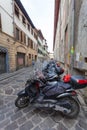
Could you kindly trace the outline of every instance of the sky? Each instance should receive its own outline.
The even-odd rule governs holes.
[[[33,23],[36,28],[41,30],[44,37],[47,41],[48,49],[49,52],[53,52],[53,39],[54,23],[54,0],[21,0],[22,3],[24,7],[27,12]]]

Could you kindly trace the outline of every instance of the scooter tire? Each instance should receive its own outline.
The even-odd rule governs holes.
[[[78,102],[73,98],[68,98],[68,99],[72,106],[71,108],[71,112],[69,113],[64,113],[62,114],[68,118],[72,119],[77,117],[80,111],[80,107]]]
[[[22,95],[23,96],[18,96],[16,100],[15,101],[15,106],[19,108],[23,108],[28,106],[29,104],[29,100],[26,96]]]

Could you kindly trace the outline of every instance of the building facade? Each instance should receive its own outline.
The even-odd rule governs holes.
[[[55,59],[59,61],[64,64],[65,67],[71,69],[75,70],[80,71],[85,75],[85,73],[87,70],[87,62],[86,58],[87,56],[86,45],[87,47],[86,40],[86,26],[87,20],[86,7],[87,3],[86,0],[81,0],[77,1],[73,0],[55,0],[55,20],[53,21],[57,21],[53,23],[55,24],[54,26],[54,55]],[[59,6],[56,8],[57,4]],[[57,13],[57,17],[56,15]]]
[[[0,1],[0,74],[5,72],[9,72],[14,71],[23,67],[31,65],[32,61],[33,60],[37,61],[38,49],[38,39],[40,39],[35,27],[32,21],[27,13],[20,0],[8,0],[4,1]],[[48,54],[47,52],[47,48],[46,50],[46,54]],[[44,51],[44,46],[43,49]]]
[[[50,51],[49,56],[51,60],[54,59],[54,53],[51,53]]]
[[[54,41],[53,45],[54,51],[54,58],[63,64],[67,73],[78,74],[80,74],[86,76],[87,74],[87,39],[86,35],[87,35],[87,15],[87,0],[55,0],[55,6],[54,29]]]
[[[49,59],[48,48],[46,41],[41,31],[42,30],[37,30],[38,40],[38,61],[39,59],[42,63],[44,60],[48,60]]]

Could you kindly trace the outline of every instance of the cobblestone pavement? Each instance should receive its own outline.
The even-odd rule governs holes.
[[[30,104],[28,107],[27,107],[23,109],[19,109],[15,107],[14,103],[17,96],[17,92],[18,92],[23,89],[26,81],[29,77],[32,72],[32,67],[28,67],[30,68],[21,69],[19,74],[17,73],[18,75],[10,76],[9,78],[2,81],[0,81],[0,130],[87,130],[87,114],[84,114],[82,109],[81,108],[79,116],[75,119],[67,119],[60,114],[59,112],[55,112],[50,110],[42,110],[33,108]]]

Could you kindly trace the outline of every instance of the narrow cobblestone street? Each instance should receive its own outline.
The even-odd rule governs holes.
[[[87,114],[84,114],[83,110],[81,108],[79,116],[75,119],[67,119],[60,114],[59,112],[55,112],[50,110],[42,110],[33,108],[30,104],[27,108],[21,109],[16,108],[14,103],[17,96],[17,93],[24,88],[25,83],[28,78],[29,80],[30,75],[32,72],[32,67],[27,67],[29,68],[26,68],[19,70],[20,72],[4,80],[0,81],[0,130],[87,130]]]

